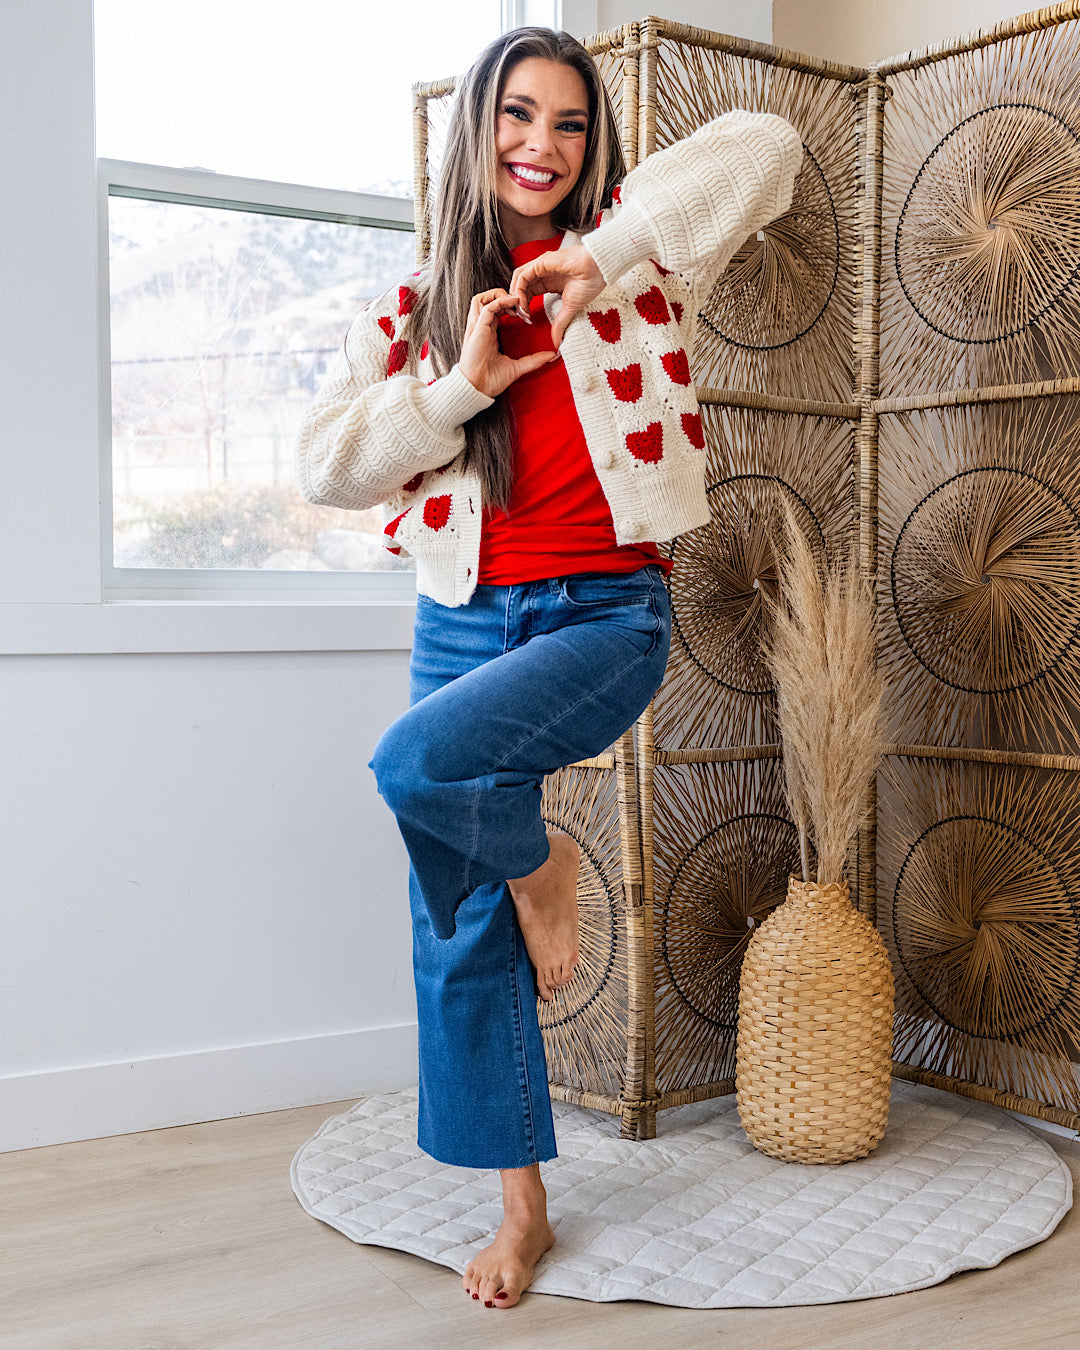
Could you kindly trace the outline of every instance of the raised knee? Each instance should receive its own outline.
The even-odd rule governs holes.
[[[375,775],[378,791],[391,809],[397,814],[409,795],[409,778],[404,746],[398,730],[399,723],[394,723],[379,739],[369,765]]]
[[[424,814],[424,804],[431,792],[431,776],[427,766],[422,729],[407,712],[386,730],[378,742],[370,762],[380,795],[397,817],[413,818]]]

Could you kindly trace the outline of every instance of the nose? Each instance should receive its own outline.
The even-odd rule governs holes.
[[[546,123],[539,119],[535,119],[529,126],[528,149],[539,155],[553,153],[555,143],[552,130]]]

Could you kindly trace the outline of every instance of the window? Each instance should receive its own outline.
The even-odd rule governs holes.
[[[499,29],[499,0],[475,0],[452,8],[430,0],[410,0],[407,24],[400,9],[318,0],[301,7],[264,0],[188,0],[179,23],[175,9],[126,0],[96,0],[95,17],[98,150],[107,259],[112,437],[105,496],[111,552],[106,560],[107,594],[170,594],[312,588],[340,593],[369,572],[364,594],[402,595],[413,583],[381,543],[381,511],[342,511],[305,504],[292,485],[292,449],[296,424],[356,311],[413,265],[411,84],[461,70]]]

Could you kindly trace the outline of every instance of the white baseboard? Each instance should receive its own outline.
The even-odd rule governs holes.
[[[411,1023],[265,1043],[222,1048],[0,1077],[0,1152],[10,1151],[338,1101],[376,1091],[407,1087],[417,1082],[417,1026]]]

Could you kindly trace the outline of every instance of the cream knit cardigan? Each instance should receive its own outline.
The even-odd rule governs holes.
[[[562,248],[582,243],[598,264],[606,288],[570,323],[560,347],[586,443],[612,513],[617,542],[663,541],[706,523],[705,443],[686,353],[692,349],[698,309],[738,247],[754,232],[788,209],[803,151],[799,134],[781,117],[737,110],[719,117],[683,141],[651,156],[629,174],[596,229],[583,236],[566,232]],[[492,403],[455,367],[436,380],[426,344],[411,338],[408,319],[424,276],[417,274],[371,303],[350,327],[344,347],[299,426],[295,481],[308,502],[362,510],[384,502],[393,546],[416,557],[418,591],[449,607],[467,603],[476,585],[483,514],[479,477],[463,464],[464,422]],[[548,293],[544,309],[554,319],[562,300]]]

